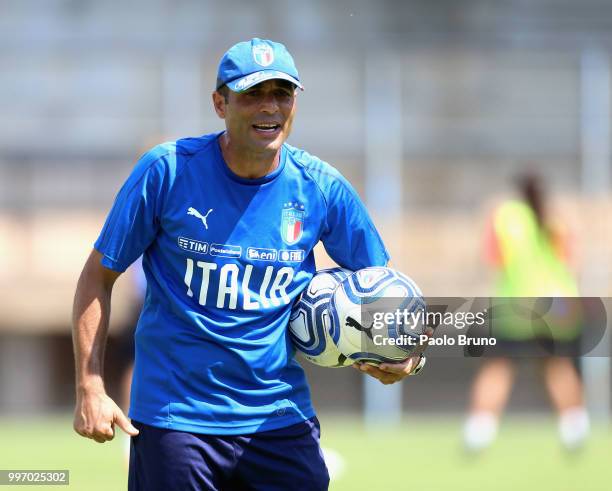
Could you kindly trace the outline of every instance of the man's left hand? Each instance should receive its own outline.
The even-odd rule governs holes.
[[[418,355],[407,359],[398,363],[382,363],[378,366],[374,366],[367,363],[354,363],[352,366],[356,369],[377,379],[383,384],[387,385],[395,383],[400,381],[412,373],[419,363],[422,355]]]

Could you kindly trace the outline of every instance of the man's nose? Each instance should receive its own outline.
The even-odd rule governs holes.
[[[279,107],[278,101],[276,96],[272,93],[268,94],[265,94],[262,96],[261,107],[262,112],[274,113],[278,111]]]

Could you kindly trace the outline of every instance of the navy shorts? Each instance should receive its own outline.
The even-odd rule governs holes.
[[[132,421],[141,433],[131,439],[128,490],[133,491],[178,491],[223,490],[232,491],[251,490],[274,491],[316,491],[328,489],[329,476],[319,444],[320,428],[318,420],[314,417],[303,422],[288,427],[246,435],[206,435],[159,428]]]

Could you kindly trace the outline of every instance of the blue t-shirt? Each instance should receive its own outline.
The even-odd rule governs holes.
[[[351,270],[388,263],[388,254],[363,205],[352,187],[331,165],[286,144],[282,148],[278,167],[269,175],[256,179],[244,179],[232,173],[223,159],[218,140],[219,133],[162,144],[143,155],[119,192],[94,248],[104,255],[102,265],[116,271],[123,271],[143,253],[143,267],[148,283],[144,306],[135,332],[136,354],[129,415],[134,419],[153,426],[207,434],[245,434],[292,425],[315,415],[302,368],[297,364],[286,329],[292,305],[315,273],[313,249],[320,239],[335,262]]]

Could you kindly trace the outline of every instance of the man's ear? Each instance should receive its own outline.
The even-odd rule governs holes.
[[[226,102],[224,96],[217,91],[212,93],[213,104],[215,111],[220,118],[223,119],[225,118],[225,108]]]

